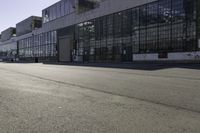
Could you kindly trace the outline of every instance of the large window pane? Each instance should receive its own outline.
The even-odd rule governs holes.
[[[134,53],[138,53],[139,51],[139,30],[135,30],[137,31],[133,31],[132,34],[132,39],[133,51]]]
[[[143,6],[141,6],[140,9],[140,28],[146,28],[147,24],[147,6],[145,5]]]
[[[151,28],[147,29],[147,39],[146,44],[147,42],[146,47],[146,52],[156,52],[157,50],[158,35],[157,32],[158,34],[158,30],[156,26],[155,28]]]
[[[158,8],[159,13],[158,11],[158,16],[159,24],[161,25],[170,24],[171,22],[172,11],[171,10],[171,0],[159,0],[158,6],[159,10]]]
[[[186,9],[187,11],[186,7],[187,8],[185,4],[184,6],[186,0],[172,0],[172,21],[173,23],[182,22],[186,20]]]
[[[146,29],[142,29],[141,31],[140,29],[140,52],[145,53],[146,51]]]
[[[119,13],[114,14],[114,36],[117,37],[121,37],[122,33],[122,13],[121,12]]]
[[[147,26],[152,27],[153,26],[157,26],[158,22],[158,2],[154,2],[147,5]]]
[[[131,10],[127,10],[127,11],[122,12],[122,36],[125,37],[132,35],[131,34],[131,28],[130,28],[132,23],[131,14]]]
[[[140,21],[140,19],[139,8],[136,8],[132,9],[132,30],[136,30],[139,29]]]
[[[171,25],[166,25],[168,26],[160,26],[159,29],[159,35],[158,50],[161,51],[167,51],[171,50]]]

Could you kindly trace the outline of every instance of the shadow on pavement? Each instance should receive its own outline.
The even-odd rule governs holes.
[[[43,63],[45,65],[58,65],[73,66],[88,67],[92,67],[107,68],[124,69],[142,70],[151,71],[159,70],[163,69],[178,68],[193,69],[200,70],[200,62],[143,62],[125,63],[82,63],[84,62],[79,63],[63,62],[40,62],[38,63]],[[3,63],[8,63],[13,64],[11,63],[26,64],[32,64],[36,62],[5,62]]]
[[[200,63],[162,63],[154,63],[156,62],[149,63],[145,62],[145,63],[114,63],[110,64],[112,63],[64,63],[58,62],[54,63],[46,62],[42,64],[51,65],[62,65],[73,66],[90,67],[108,68],[125,69],[142,70],[144,70],[151,71],[163,69],[176,68],[180,68],[193,69],[200,70]]]

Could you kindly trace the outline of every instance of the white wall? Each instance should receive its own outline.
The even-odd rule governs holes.
[[[200,51],[196,52],[180,52],[172,53],[168,53],[168,58],[159,59],[158,57],[158,53],[154,54],[133,54],[133,61],[171,61],[186,60],[199,60],[200,62]]]

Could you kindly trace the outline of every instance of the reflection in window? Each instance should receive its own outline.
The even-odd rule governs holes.
[[[100,4],[101,0],[78,0],[78,12],[81,13],[94,9],[99,6],[99,2]]]
[[[139,53],[139,30],[135,30],[137,31],[133,31],[132,34],[132,41],[133,49],[133,53]]]
[[[146,52],[156,52],[157,50],[158,35],[157,27],[153,28],[151,28],[147,29],[147,33],[146,48]]]
[[[156,26],[157,25],[158,17],[158,2],[154,2],[147,5],[147,26]]]
[[[161,51],[167,51],[171,50],[171,34],[172,36],[171,31],[171,25],[165,25],[167,26],[163,26],[159,27],[159,31],[158,35],[159,33],[159,37],[158,50]]]
[[[145,53],[146,51],[146,31],[147,30],[143,29],[141,30],[140,31],[140,52]]]
[[[172,22],[183,22],[186,18],[186,10],[187,10],[185,5],[184,4],[186,0],[174,0],[176,1],[173,0],[172,3]]]
[[[65,15],[67,15],[73,13],[75,10],[75,1],[73,0],[63,0],[59,2],[42,11],[43,19],[43,23],[45,23],[61,17]]]
[[[24,39],[20,40],[18,43],[19,53],[19,57],[22,58],[40,57],[55,57],[57,53],[56,46],[57,42],[56,37],[57,39],[56,31],[52,31],[50,32],[44,33],[37,35],[35,35],[31,37]]]
[[[122,25],[122,13],[121,12],[119,13],[114,14],[114,37],[116,38],[121,37],[122,33],[121,35],[122,31],[122,27],[121,29]]]
[[[140,21],[140,19],[139,8],[133,8],[132,11],[132,29],[135,30],[139,29]]]
[[[195,20],[196,18],[194,14],[196,14],[194,3],[195,0],[160,0],[145,5],[120,12],[97,18],[90,21],[87,21],[77,25],[78,29],[79,29],[77,33],[79,37],[78,44],[79,47],[78,50],[80,54],[84,54],[84,49],[90,49],[90,54],[95,56],[96,60],[101,60],[120,59],[120,57],[123,53],[124,48],[132,46],[132,53],[149,53],[158,52],[181,51],[190,51],[195,50],[197,45],[196,40],[196,24]],[[88,29],[92,28],[92,30]]]
[[[187,28],[186,30],[186,25],[182,23],[178,24],[176,24],[172,25],[172,36],[173,34],[172,39],[172,50],[176,50],[181,51],[185,45],[184,43],[185,43],[186,36],[186,32]]]
[[[140,9],[140,28],[145,28],[147,24],[147,6],[145,5],[143,6],[141,6]]]
[[[159,0],[158,7],[159,13],[158,11],[158,16],[159,24],[161,25],[166,24],[170,24],[171,22],[172,13],[171,12],[171,0]]]

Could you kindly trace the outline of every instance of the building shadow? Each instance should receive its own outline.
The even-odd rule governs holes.
[[[163,69],[178,68],[193,69],[200,70],[200,63],[198,62],[180,62],[182,63],[174,62],[144,62],[126,63],[79,63],[55,62],[43,62],[44,65],[60,65],[71,66],[88,67],[108,68],[123,69],[141,70],[152,71],[160,70]]]

